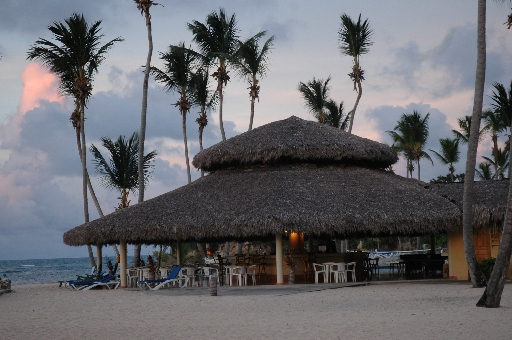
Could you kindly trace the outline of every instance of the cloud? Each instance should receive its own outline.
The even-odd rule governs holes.
[[[64,99],[58,94],[58,85],[59,81],[57,77],[49,72],[37,63],[31,63],[26,66],[21,76],[23,83],[22,94],[19,107],[19,112],[23,114],[39,106],[42,99],[43,100],[64,104]]]
[[[11,147],[17,143],[19,143],[20,125],[23,121],[24,115],[29,111],[42,105],[43,102],[58,102],[61,106],[65,104],[65,99],[58,94],[58,79],[46,70],[37,64],[31,63],[26,66],[21,76],[23,82],[22,93],[16,114],[12,117],[8,128],[0,126],[0,139],[2,148],[7,148]]]
[[[0,11],[0,30],[8,32],[21,32],[30,33],[39,32],[44,30],[55,21],[59,21],[71,16],[74,13],[83,13],[86,18],[88,17],[111,16],[117,12],[116,7],[122,5],[124,1],[119,0],[115,1],[88,0],[83,2],[79,1],[59,0],[32,1],[30,0],[19,0],[17,1],[9,1],[2,4],[2,11]],[[131,4],[135,10],[135,5]]]
[[[83,206],[81,188],[81,169],[77,148],[75,131],[69,121],[70,109],[56,93],[56,80],[41,69],[31,65],[23,78],[24,90],[19,107],[25,107],[0,127],[1,148],[10,154],[0,167],[0,234],[4,236],[0,242],[0,258],[25,258],[37,248],[37,237],[44,239],[53,250],[46,252],[45,257],[54,254],[74,254],[78,250],[62,245],[62,233],[83,222]],[[156,149],[158,153],[152,178],[146,190],[145,198],[148,199],[187,184],[181,116],[173,104],[176,100],[176,95],[166,93],[152,81],[150,82],[145,152]],[[127,135],[139,130],[141,98],[142,74],[138,72],[125,73],[113,67],[110,78],[112,82],[121,83],[123,91],[95,92],[88,103],[85,126],[87,145],[93,143],[99,146],[101,137],[117,138],[120,134]],[[119,193],[102,187],[93,166],[92,155],[87,152],[88,168],[95,191],[105,215],[112,212],[117,205]],[[187,118],[187,130],[190,159],[199,151],[198,130],[195,120],[197,109],[193,108]],[[220,141],[219,127],[214,117],[209,113],[209,123],[204,132],[203,141],[205,148]],[[227,137],[237,135],[234,122],[224,121]],[[89,202],[90,219],[99,217],[91,199]],[[191,167],[192,180],[199,178],[200,172]],[[137,192],[130,195],[133,205],[137,200]],[[17,251],[9,243],[22,243]],[[43,78],[39,84],[36,80],[37,76]],[[44,230],[45,236],[41,236],[40,230]],[[51,241],[48,235],[53,235]]]
[[[473,23],[455,27],[449,30],[440,43],[432,48],[422,52],[418,43],[411,41],[395,50],[393,61],[383,68],[381,75],[396,86],[418,95],[426,95],[432,98],[445,98],[461,91],[470,90],[474,88],[476,61],[476,27]],[[500,53],[489,51],[487,57],[487,79],[494,79],[507,69]]]
[[[273,35],[275,36],[275,40],[274,45],[278,44],[281,46],[290,46],[293,40],[295,35],[294,33],[301,24],[299,21],[291,19],[285,20],[284,22],[276,20],[273,18],[271,18],[262,25],[262,29],[267,31],[267,36],[269,37]]]

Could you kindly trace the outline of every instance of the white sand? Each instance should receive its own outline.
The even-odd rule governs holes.
[[[308,285],[256,287],[219,287],[219,297],[210,297],[208,288],[167,289],[156,292],[129,290],[111,290],[71,291],[54,284],[14,286],[12,292],[0,296],[0,339],[149,339],[154,338],[179,339],[417,339],[512,339],[512,284],[505,285],[500,309],[478,308],[474,306],[484,290],[471,288],[469,284],[449,283],[388,283],[364,286],[327,289],[337,285]]]

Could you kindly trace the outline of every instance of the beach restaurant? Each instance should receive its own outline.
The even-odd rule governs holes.
[[[498,253],[507,206],[507,202],[510,180],[507,179],[503,180],[474,181],[473,218],[473,227],[474,229],[473,240],[477,261],[481,262],[490,258],[496,258]],[[448,232],[448,245],[449,277],[460,280],[469,280],[469,272],[465,255],[462,231],[462,226]],[[458,206],[461,211],[463,202],[464,183],[447,183],[445,184],[432,184],[428,186],[432,191],[446,198]],[[507,277],[512,277],[512,264],[509,268]]]
[[[285,232],[322,238],[341,239],[360,237],[436,234],[457,230],[461,225],[461,210],[447,199],[425,188],[425,183],[412,179],[407,179],[385,170],[398,160],[397,153],[387,145],[353,135],[333,127],[293,117],[270,123],[219,143],[198,153],[193,160],[193,166],[208,173],[204,177],[177,189],[69,230],[63,236],[64,242],[69,246],[100,245],[120,244],[121,256],[121,286],[126,286],[126,244],[164,244],[172,242],[242,240],[276,240],[274,283],[284,284],[282,239]]]

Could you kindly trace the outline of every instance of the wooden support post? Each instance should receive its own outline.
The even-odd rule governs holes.
[[[276,267],[277,281],[277,285],[283,285],[284,283],[283,268],[283,256],[282,239],[282,235],[283,234],[280,233],[276,234]]]
[[[120,273],[121,283],[120,287],[123,288],[127,288],[127,246],[126,241],[122,240],[120,242]]]
[[[434,234],[430,234],[430,254],[435,254],[436,249],[435,248],[435,236]]]
[[[176,253],[177,266],[178,265],[182,265],[181,252],[181,242],[179,239],[177,242]]]
[[[97,252],[97,270],[96,272],[98,278],[101,275],[102,271],[102,244],[97,244],[96,248]]]

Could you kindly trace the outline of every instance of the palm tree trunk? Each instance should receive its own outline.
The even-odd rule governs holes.
[[[85,223],[89,222],[88,202],[87,191],[87,178],[86,159],[86,155],[84,125],[84,112],[85,104],[83,100],[80,100],[80,108],[79,106],[80,114],[80,131],[76,133],[79,134],[79,138],[77,139],[79,147],[81,146],[80,151],[79,149],[82,168],[82,183],[83,195],[84,213],[84,217]],[[96,266],[93,255],[92,248],[89,244],[88,249],[89,259],[91,263],[91,266]]]
[[[243,247],[244,243],[240,242],[238,242],[237,245],[236,254],[241,254],[243,250]]]
[[[250,131],[252,130],[254,114],[255,101],[255,97],[253,96],[251,96],[251,109],[250,122],[248,131]]]
[[[201,125],[200,124],[199,131],[199,137],[200,151],[203,151],[203,145],[202,140],[204,127]],[[204,177],[204,170],[201,169],[201,177]]]
[[[420,160],[418,157],[417,162],[418,178],[416,179],[420,180]],[[411,176],[412,178],[412,175]]]
[[[453,184],[454,180],[454,173],[452,164],[450,164],[450,171],[451,181]]]
[[[148,53],[145,68],[143,84],[142,109],[141,112],[141,120],[139,136],[138,165],[138,170],[139,180],[138,178],[139,190],[138,203],[142,203],[144,200],[144,172],[143,168],[144,150],[146,123],[147,104],[148,84],[152,53],[153,47],[151,25],[151,18],[148,9],[144,11],[146,22],[148,38]],[[140,265],[140,257],[141,245],[135,245],[134,254],[133,265],[137,267]]]
[[[92,247],[91,245],[87,245],[88,255],[90,261],[91,267],[95,267],[96,266],[96,262],[94,258]]]
[[[141,245],[134,245],[134,257],[132,263],[132,267],[139,267],[141,262],[140,263],[141,251]]]
[[[203,260],[206,256],[205,254],[202,246],[201,243],[197,242],[196,245],[199,253],[201,257],[201,263]]]
[[[223,111],[223,86],[222,81],[223,80],[219,79],[218,89],[219,97],[219,124],[223,141],[225,141],[226,140],[225,133],[223,125],[223,117],[222,119]]]
[[[497,180],[499,179],[498,172],[498,150],[497,139],[497,135],[493,133],[492,137],[494,149],[493,150],[494,163],[495,173],[495,179]]]
[[[87,191],[87,180],[86,157],[86,146],[84,128],[84,113],[85,103],[81,102],[80,105],[80,116],[81,124],[80,128],[81,144],[81,154],[82,172],[83,180],[82,180],[84,207],[84,211],[85,223],[89,222],[88,202]]]
[[[362,88],[360,79],[357,83],[358,87],[358,94],[354,107],[351,112],[351,116],[350,121],[348,133],[351,133],[353,124],[354,118],[358,104],[362,95]]]
[[[186,129],[186,112],[181,112],[182,116],[182,124],[183,136],[184,140],[185,154],[187,170],[188,183],[190,184],[191,182],[191,180],[190,165],[189,160],[188,147]]]
[[[509,184],[508,200],[507,204],[506,217],[499,249],[493,270],[484,292],[477,305],[481,307],[495,308],[499,307],[504,286],[510,263],[510,259],[512,251],[512,186]],[[509,164],[509,174],[512,170],[512,161]],[[512,140],[511,136],[508,140]]]
[[[104,217],[104,215],[100,206],[94,190],[91,183],[89,174],[88,173],[87,169],[86,168],[87,185],[96,208],[98,213],[100,217]],[[75,128],[76,134],[78,151],[81,162],[82,162],[82,151],[80,137],[80,133],[77,128],[76,130]],[[118,250],[116,245],[114,243],[113,248],[114,252],[116,256],[120,256],[120,254]],[[90,261],[94,262],[94,258],[92,255],[92,249],[91,248],[90,257]]]
[[[472,120],[467,156],[465,175],[463,201],[463,239],[466,259],[473,287],[482,287],[486,285],[478,265],[473,242],[473,214],[474,184],[474,179],[477,149],[478,145],[479,130],[481,118],[485,77],[486,57],[485,27],[486,15],[486,0],[478,0],[477,58],[474,101],[472,116]]]
[[[81,165],[83,165],[82,156],[81,137],[81,136],[79,129],[81,128],[77,126],[75,129],[76,135],[77,144],[78,152],[81,163]],[[88,256],[90,261],[91,267],[97,266],[96,265],[96,261],[95,261],[91,245],[87,245],[88,252]]]
[[[229,255],[230,249],[229,250],[230,246],[230,242],[226,241],[225,244],[223,252],[223,257],[227,257]]]

